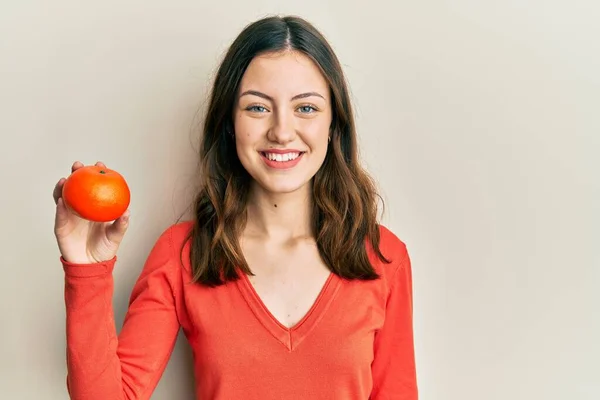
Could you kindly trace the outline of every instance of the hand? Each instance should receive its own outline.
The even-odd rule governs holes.
[[[129,221],[129,210],[116,220],[111,222],[92,222],[80,217],[65,205],[62,196],[63,185],[66,179],[61,177],[54,188],[53,195],[56,206],[56,210],[54,232],[61,255],[68,262],[80,264],[96,263],[112,259],[115,255],[128,227]],[[75,171],[84,165],[76,161],[72,166],[71,171]],[[102,163],[97,161],[96,166],[107,167]]]

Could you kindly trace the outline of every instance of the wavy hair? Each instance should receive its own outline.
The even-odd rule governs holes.
[[[203,127],[200,151],[201,187],[194,201],[194,224],[187,239],[191,241],[190,253],[193,281],[214,287],[238,278],[238,269],[247,274],[252,273],[242,253],[239,238],[245,226],[249,190],[252,179],[237,157],[233,133],[233,114],[241,79],[251,60],[260,54],[293,50],[303,53],[315,62],[323,74],[330,88],[332,106],[331,141],[323,164],[312,180],[312,192],[313,200],[312,225],[321,258],[332,272],[345,279],[373,280],[379,278],[368,257],[369,246],[380,260],[388,262],[379,249],[380,236],[377,218],[379,196],[376,191],[374,182],[359,163],[354,117],[347,86],[340,63],[331,47],[321,33],[306,20],[294,16],[278,17],[265,17],[245,27],[226,52],[216,74]]]

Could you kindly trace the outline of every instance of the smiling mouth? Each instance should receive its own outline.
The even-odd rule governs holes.
[[[305,152],[298,152],[280,153],[260,152],[262,156],[269,160],[269,161],[278,162],[284,162],[293,161],[300,157]]]
[[[295,151],[291,151],[282,153],[280,152],[276,152],[260,151],[261,158],[267,167],[277,170],[289,170],[294,168],[302,159],[305,152]]]

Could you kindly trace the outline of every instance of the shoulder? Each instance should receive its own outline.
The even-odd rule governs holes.
[[[193,221],[184,221],[180,222],[174,223],[165,228],[158,236],[156,240],[155,247],[159,247],[162,251],[169,250],[178,249],[185,244],[194,224]]]
[[[194,221],[184,221],[171,224],[164,229],[163,229],[156,239],[150,254],[149,259],[158,263],[161,261],[164,263],[178,264],[172,261],[179,261],[182,251],[189,251],[189,235],[194,225]],[[183,264],[187,264],[185,260]]]
[[[410,270],[411,266],[409,253],[406,243],[401,239],[390,229],[383,225],[379,225],[379,233],[380,235],[379,248],[382,254],[389,262],[388,263],[379,259],[372,248],[370,248],[369,255],[373,263],[376,270],[385,282],[390,282],[399,271],[403,270]]]
[[[164,234],[168,234],[171,241],[173,245],[178,248],[184,245],[188,238],[194,226],[194,221],[188,220],[185,221],[177,222],[168,227]]]
[[[407,244],[402,240],[393,232],[390,229],[383,225],[379,225],[380,241],[380,249],[384,256],[389,259],[394,260],[398,262],[403,262],[408,255]]]

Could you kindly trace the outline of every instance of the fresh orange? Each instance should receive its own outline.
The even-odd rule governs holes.
[[[65,205],[71,209],[82,218],[96,222],[106,222],[115,220],[125,213],[130,203],[130,191],[126,181],[119,173],[113,170],[97,166],[85,166],[76,170],[69,176],[64,184],[62,194]]]

